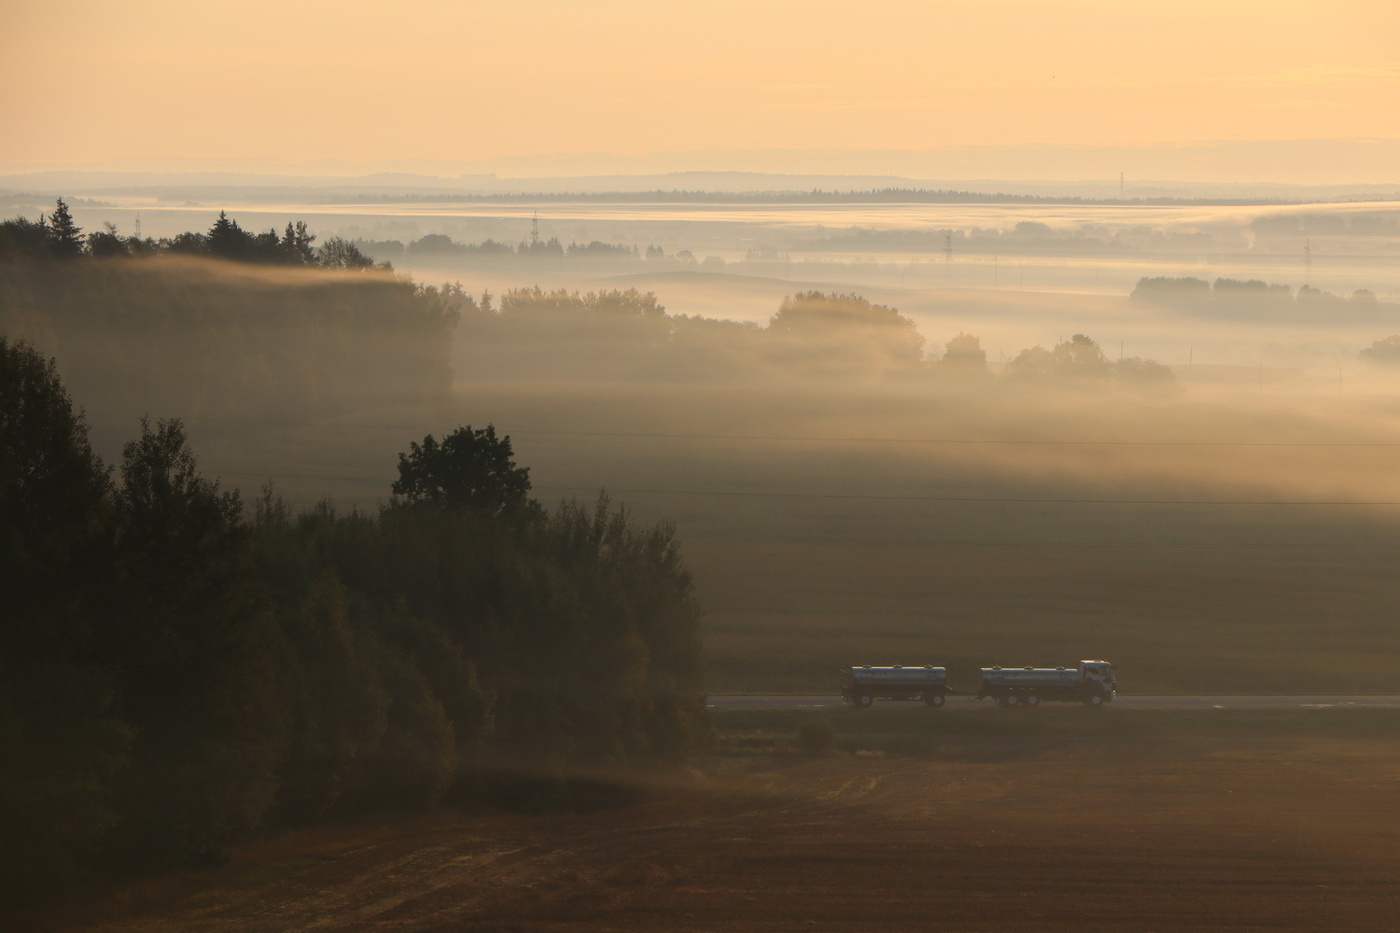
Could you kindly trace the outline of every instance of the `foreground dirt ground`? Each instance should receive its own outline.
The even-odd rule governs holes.
[[[865,931],[886,929],[962,931],[1400,930],[1400,749],[1391,737],[1333,739],[1312,737],[1260,741],[982,738],[918,759],[863,754],[813,758],[774,754],[710,759],[684,775],[648,780],[635,800],[592,812],[537,815],[455,813],[382,824],[343,824],[250,845],[222,870],[125,890],[82,916],[65,918],[62,929],[204,933],[243,931]]]

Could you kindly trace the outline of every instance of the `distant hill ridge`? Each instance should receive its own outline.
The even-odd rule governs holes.
[[[691,172],[530,177],[466,174],[453,176],[401,173],[380,173],[338,176],[319,174],[262,174],[247,172],[191,172],[171,173],[53,170],[0,176],[0,196],[8,200],[31,195],[46,204],[54,194],[94,197],[142,194],[169,200],[219,200],[230,204],[270,198],[325,202],[329,200],[476,200],[480,199],[659,200],[690,202],[736,200],[777,203],[867,201],[951,203],[1283,203],[1330,201],[1400,200],[1400,185],[1355,185],[1211,184],[1163,180],[1135,180],[1123,186],[1118,178],[1074,181],[985,179],[932,179],[887,175],[780,174],[756,172]]]

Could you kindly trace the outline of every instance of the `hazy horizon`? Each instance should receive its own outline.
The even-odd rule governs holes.
[[[285,184],[438,187],[476,192],[603,191],[656,187],[690,190],[763,190],[806,190],[816,186],[852,190],[897,186],[1013,193],[1036,192],[1039,185],[1094,197],[1139,196],[1158,196],[1161,188],[1203,192],[1181,196],[1254,197],[1296,189],[1395,190],[1400,183],[1400,136],[1159,142],[1130,145],[1086,145],[1031,142],[1011,145],[952,145],[924,148],[866,149],[790,148],[651,151],[646,153],[549,151],[503,154],[484,159],[231,157],[212,154],[90,158],[24,158],[0,146],[0,182],[74,178],[79,184],[164,183],[175,185],[211,179],[224,184]]]
[[[1368,0],[1285,10],[1258,1],[1135,6],[1088,0],[1069,5],[1012,0],[950,8],[894,0],[817,9],[782,0],[754,4],[720,0],[702,10],[664,9],[625,0],[582,6],[549,2],[526,11],[416,0],[390,5],[378,0],[287,6],[260,0],[239,5],[237,16],[167,0],[142,0],[116,7],[85,0],[63,1],[6,10],[1,34],[0,173],[59,167],[281,171],[491,173],[520,176],[716,171],[898,175],[933,178],[1085,179],[1162,178],[1190,181],[1350,184],[1392,184],[1400,140],[1386,120],[1400,94],[1400,67],[1393,52],[1400,11]]]

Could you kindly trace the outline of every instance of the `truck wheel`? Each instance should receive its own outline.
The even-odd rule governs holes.
[[[1019,697],[1013,694],[1009,694],[1004,699],[1004,705],[1008,707],[1015,707],[1019,705],[1020,701]]]
[[[1032,693],[1025,697],[1024,702],[1027,707],[1036,707],[1041,703],[1040,699],[1037,695]]]
[[[869,694],[858,694],[855,698],[855,705],[859,708],[869,708],[873,703],[874,697]]]
[[[937,708],[944,705],[945,699],[942,694],[934,693],[929,693],[924,695],[924,701],[926,705],[932,708]]]
[[[1085,698],[1084,703],[1086,707],[1096,708],[1103,706],[1103,698],[1101,694],[1095,693]]]

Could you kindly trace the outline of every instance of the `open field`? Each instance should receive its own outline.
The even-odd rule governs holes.
[[[386,499],[398,452],[426,433],[490,421],[511,437],[543,503],[606,489],[643,519],[674,518],[703,608],[710,693],[834,693],[837,669],[855,663],[938,663],[962,677],[981,664],[1062,664],[1102,656],[1117,663],[1130,693],[1397,693],[1396,562],[1400,547],[1393,482],[1400,464],[1394,405],[1388,396],[1336,398],[1190,390],[1165,399],[1025,393],[951,394],[918,387],[707,386],[463,383],[458,400],[430,411],[368,413],[340,425],[192,424],[203,467],[253,498],[265,479],[300,504],[329,494],[343,507]]]
[[[532,265],[415,269],[427,282],[459,277],[470,293],[524,286],[651,289],[671,312],[767,322],[785,295],[807,288],[855,290],[916,320],[931,362],[958,332],[978,335],[993,374],[1027,347],[1052,347],[1076,333],[1096,338],[1107,359],[1149,357],[1173,368],[1174,385],[1065,392],[1012,380],[942,378],[933,364],[917,372],[828,374],[794,363],[769,365],[738,336],[715,361],[627,380],[608,365],[628,362],[617,348],[567,330],[496,344],[465,320],[452,339],[452,396],[420,405],[363,402],[319,421],[263,409],[238,417],[240,397],[223,407],[96,391],[83,398],[97,450],[114,463],[143,415],[184,418],[203,471],[255,500],[266,482],[298,508],[331,498],[340,509],[371,509],[388,498],[398,453],[426,435],[489,422],[510,438],[544,506],[606,490],[642,519],[674,519],[703,609],[711,693],[832,692],[835,669],[854,663],[940,663],[963,675],[982,664],[1066,664],[1087,656],[1115,660],[1131,693],[1397,693],[1396,559],[1400,557],[1400,410],[1396,370],[1365,363],[1358,354],[1399,329],[1394,205],[1133,207],[917,206],[917,218],[896,206],[794,210],[620,207],[615,215],[588,203],[541,215],[542,235],[697,248],[706,243],[733,260],[717,272],[637,259],[554,279]],[[1260,305],[1224,299],[1193,307],[1135,302],[1127,295],[1140,275],[1247,276],[1332,289],[1337,300]],[[534,206],[448,213],[428,205],[400,217],[389,204],[374,217],[344,215],[344,235],[411,238],[433,229],[467,241],[526,238]],[[943,254],[930,225],[982,233],[972,240],[1017,252]],[[913,253],[880,237],[902,231],[934,251]],[[1102,255],[1082,251],[1109,234],[1127,237]],[[772,246],[793,262],[743,259]],[[194,225],[195,213],[172,212],[171,230]],[[1055,236],[1017,234],[1020,223],[1050,227]],[[1369,289],[1380,302],[1347,299],[1353,288]]]
[[[96,905],[42,918],[41,929],[103,931],[439,931],[868,930],[879,927],[960,931],[1395,930],[1394,902],[1400,891],[1400,753],[1392,739],[1400,722],[1394,711],[1206,712],[1042,710],[1032,717],[922,717],[812,713],[727,713],[716,716],[715,749],[686,773],[594,785],[572,810],[445,814],[392,823],[334,825],[249,845],[225,868],[129,886]]]

